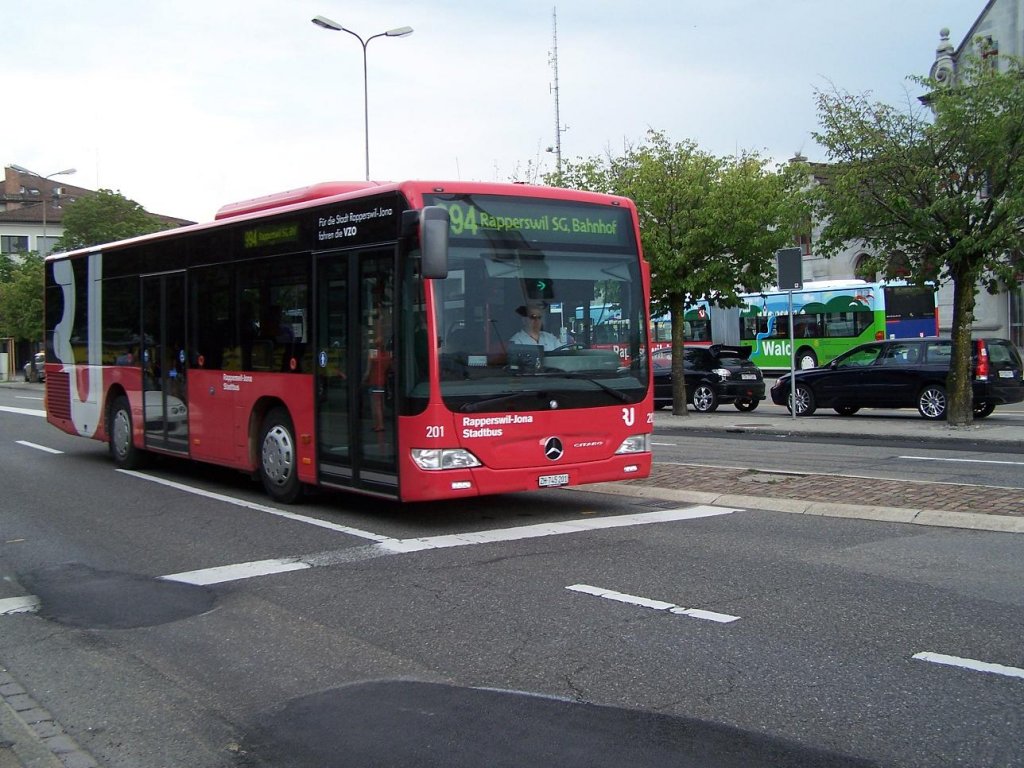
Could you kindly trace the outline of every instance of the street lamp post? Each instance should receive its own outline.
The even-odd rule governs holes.
[[[329,30],[346,32],[352,35],[360,42],[363,52],[364,87],[364,128],[366,181],[370,180],[369,155],[368,107],[367,53],[367,47],[370,41],[379,37],[405,37],[413,33],[413,28],[406,26],[397,28],[373,35],[364,40],[359,34],[323,16],[317,16],[310,21],[318,26]]]
[[[37,251],[43,256],[47,255],[43,251],[47,245],[47,224],[48,192],[45,188],[45,183],[41,189],[42,201],[42,230],[43,248],[37,248]],[[70,175],[76,173],[76,168],[71,168],[52,173],[48,175],[43,175],[25,168],[15,165],[9,166],[18,173],[36,176],[46,181],[55,176],[64,175]]]

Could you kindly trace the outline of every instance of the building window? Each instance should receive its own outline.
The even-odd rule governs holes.
[[[870,255],[866,253],[861,253],[855,258],[854,265],[854,277],[871,282],[875,280],[876,273],[872,267]]]
[[[29,237],[18,235],[2,235],[0,238],[0,253],[6,255],[27,253],[29,249]]]
[[[812,221],[809,216],[804,219],[794,238],[795,244],[801,248],[801,251],[804,256],[810,256],[812,253]]]

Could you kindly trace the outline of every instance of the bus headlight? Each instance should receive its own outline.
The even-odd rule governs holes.
[[[471,452],[461,449],[411,449],[411,455],[415,463],[420,469],[429,471],[467,468],[481,466],[481,463]]]
[[[626,438],[615,452],[617,454],[626,454],[650,452],[650,433],[635,435]]]

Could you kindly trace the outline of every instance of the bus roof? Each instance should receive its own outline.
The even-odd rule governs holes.
[[[402,182],[348,181],[330,181],[223,205],[217,212],[214,220],[65,252],[51,254],[46,257],[47,261],[88,254],[112,248],[119,248],[137,243],[193,233],[248,219],[259,219],[272,214],[291,212],[327,203],[356,199],[367,195],[394,191],[403,193],[414,205],[421,202],[424,194],[439,193],[517,195],[603,204],[621,205],[631,209],[635,206],[628,198],[600,193],[519,183],[411,180]]]
[[[792,290],[794,293],[817,292],[832,290],[857,289],[868,287],[906,286],[912,284],[902,279],[878,281],[874,282],[861,279],[835,279],[833,280],[804,281],[801,288]],[[775,294],[784,294],[789,292],[776,286],[769,286],[760,291],[753,291],[740,294],[742,296],[755,296]]]

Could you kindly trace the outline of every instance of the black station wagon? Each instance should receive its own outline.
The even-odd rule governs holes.
[[[952,349],[952,340],[939,338],[891,339],[863,344],[839,356],[825,366],[798,372],[795,399],[797,416],[810,416],[818,407],[831,407],[842,416],[852,415],[862,408],[916,408],[925,419],[944,419],[947,411],[946,382],[949,372]],[[1021,356],[1012,343],[1004,339],[988,338],[972,340],[972,377],[974,418],[983,418],[991,414],[996,406],[1024,401],[1024,385]],[[779,377],[770,392],[773,403],[793,408],[790,398],[790,374]]]

